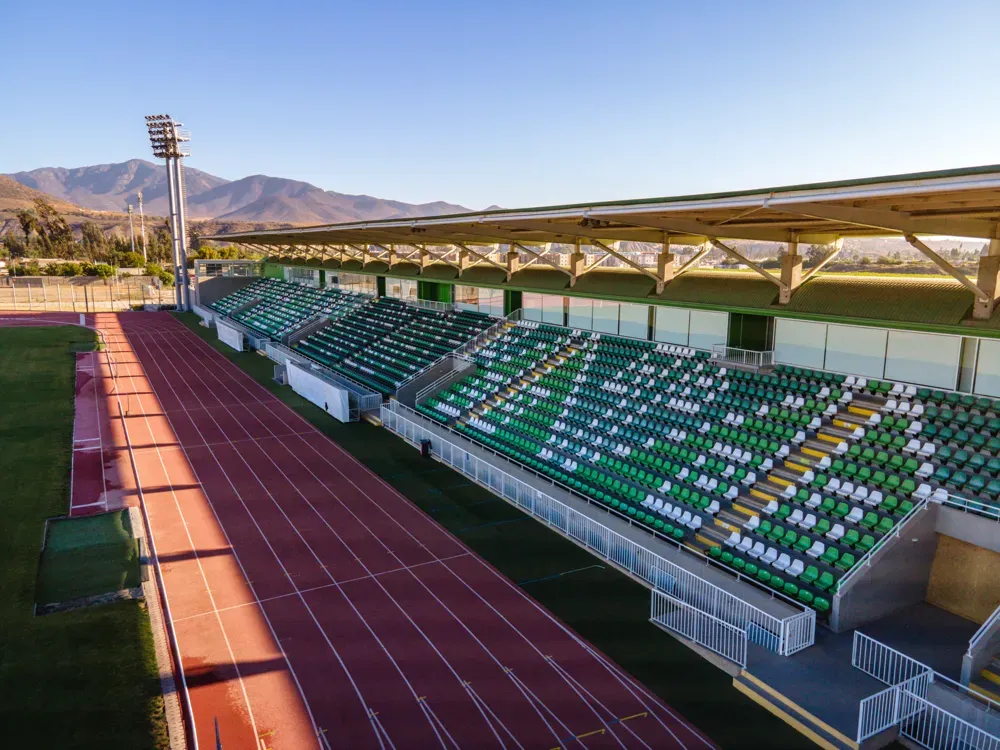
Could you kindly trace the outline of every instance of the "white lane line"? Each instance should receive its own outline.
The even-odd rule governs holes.
[[[391,652],[358,609],[354,602],[345,592],[341,591],[344,598],[352,608],[359,620],[365,627],[373,638],[379,645],[386,656],[394,666],[397,672],[414,698],[418,703],[422,712],[427,720],[429,725],[443,748],[447,748],[447,744],[442,736],[437,724],[433,719],[429,712],[426,700],[423,700],[418,692],[413,686],[410,680]],[[256,472],[250,463],[236,447],[232,445],[234,453],[246,467],[249,473],[267,494],[273,504],[285,519],[288,525],[306,548],[323,571],[326,576],[330,578],[337,587],[340,588],[332,576],[320,557],[309,543],[304,537],[298,527],[291,519],[277,500],[272,492]],[[252,521],[257,525],[262,536],[269,547],[271,546],[269,541],[261,528],[233,482],[230,479],[230,483],[234,492],[239,497]],[[284,473],[281,469],[262,448],[261,450],[275,468],[276,467],[286,481],[303,499],[316,512],[312,505]],[[336,654],[336,650],[304,597],[300,597],[303,604],[308,610],[330,646]],[[336,532],[333,532],[338,539],[349,552],[353,555],[360,566],[370,573],[369,570],[343,541]],[[172,365],[176,374],[181,380],[181,382],[187,382],[173,361],[168,358]],[[210,412],[206,411],[223,434],[226,434],[222,427]],[[188,384],[188,388],[198,401],[204,404],[200,396]],[[226,474],[228,480],[229,475],[222,466],[218,458],[212,453],[221,470]],[[454,745],[454,740],[446,730],[444,731],[448,739]],[[239,427],[246,432],[246,428],[233,417]],[[274,553],[276,558],[284,570],[284,566],[276,552]],[[192,372],[195,378],[199,377],[196,372]],[[327,524],[331,531],[334,530]],[[461,681],[456,674],[456,679]],[[292,582],[290,574],[289,581]]]
[[[243,677],[227,632],[220,616],[217,615],[217,620],[233,665],[238,677],[244,700],[246,704],[252,730],[255,737],[259,736],[257,726]],[[195,558],[213,608],[217,607],[204,570],[188,528],[188,524],[175,492],[171,489],[171,494],[174,500],[175,506],[184,526],[188,541]],[[170,476],[158,447],[156,451],[165,478],[170,482]],[[154,434],[147,418],[143,417],[151,439]],[[127,376],[133,388],[135,387],[134,377],[130,370]],[[141,482],[140,477],[136,476],[137,483]],[[197,730],[192,726],[192,732]]]
[[[202,486],[203,493],[217,523],[231,549],[246,582],[270,630],[276,646],[280,650],[306,709],[315,733],[319,736],[319,729],[299,679],[255,590],[246,571],[210,498],[204,490],[204,483],[197,474],[185,448],[181,446],[193,474]],[[301,602],[331,649],[346,675],[362,707],[368,715],[369,721],[381,748],[386,748],[381,729],[358,686],[339,653],[333,645],[304,598],[300,596]],[[284,574],[294,588],[294,583],[291,576],[278,556],[258,523],[216,456],[212,453],[217,466],[239,500]],[[142,345],[149,353],[160,374],[177,398],[177,392],[147,344],[143,341]],[[196,424],[195,429],[202,435]]]

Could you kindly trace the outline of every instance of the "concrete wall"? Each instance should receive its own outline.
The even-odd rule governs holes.
[[[994,520],[946,506],[942,506],[939,511],[938,522],[936,530],[940,533],[989,550],[1000,553],[1000,523]]]
[[[200,280],[198,285],[199,293],[199,303],[205,305],[243,288],[257,280],[252,277],[229,277],[219,276]]]
[[[1000,553],[940,533],[938,551],[931,571],[926,600],[932,604],[976,623],[984,623],[1000,602]]]
[[[939,506],[932,503],[924,507],[917,516],[911,519],[900,537],[890,542],[879,552],[873,564],[860,569],[846,589],[835,596],[830,621],[831,628],[836,632],[843,632],[925,600],[928,582],[938,543],[938,536],[935,531]]]

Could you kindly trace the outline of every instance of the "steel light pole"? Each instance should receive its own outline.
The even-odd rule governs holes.
[[[185,221],[185,205],[181,159],[191,154],[181,145],[190,141],[190,135],[185,131],[180,130],[182,123],[175,122],[169,115],[154,115],[145,117],[154,156],[165,160],[167,172],[169,211],[172,240],[172,254],[175,276],[176,304],[179,310],[191,310],[191,304],[187,280],[187,239]]]
[[[142,192],[141,190],[137,191],[137,195],[140,217],[140,230],[141,244],[144,261],[144,264],[148,264],[147,252],[146,247],[144,225],[143,200]]]
[[[135,251],[135,244],[133,216],[133,208],[131,204],[127,204],[127,211],[129,219],[130,235],[130,241],[131,251],[134,255]]]

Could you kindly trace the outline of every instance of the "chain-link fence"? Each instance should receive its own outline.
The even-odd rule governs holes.
[[[175,303],[174,287],[162,286],[148,277],[130,278],[126,280],[86,281],[81,283],[76,280],[42,277],[14,277],[0,280],[0,310],[28,311],[111,312],[128,310],[147,305],[171,305]]]

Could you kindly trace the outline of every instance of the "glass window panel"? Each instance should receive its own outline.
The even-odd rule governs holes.
[[[618,334],[619,330],[619,303],[605,300],[599,300],[595,299],[593,302],[593,326],[592,330],[604,333]]]
[[[620,303],[620,316],[619,335],[642,339],[649,339],[649,306],[640,304]]]
[[[780,319],[776,319],[775,337],[775,361],[803,367],[823,369],[824,365],[827,332],[825,323]]]
[[[593,323],[593,301],[589,299],[583,299],[574,297],[570,297],[568,311],[568,327],[576,329],[582,329],[591,330]]]
[[[956,388],[961,345],[961,336],[948,336],[893,330],[888,333],[888,343],[885,367],[885,378],[952,390]]]
[[[564,297],[552,295],[542,295],[542,322],[561,326],[565,325]]]
[[[532,321],[542,321],[542,294],[524,292],[522,296],[522,306],[524,319]]]
[[[886,342],[887,344],[887,329],[844,326],[830,324],[828,327],[825,369],[868,377],[879,378],[884,377]]]
[[[690,310],[670,307],[656,307],[655,312],[655,324],[654,337],[655,341],[679,345],[689,345]]]
[[[709,350],[716,344],[727,344],[729,313],[692,310],[690,320],[690,331],[689,346]]]
[[[1000,340],[990,339],[980,339],[975,385],[975,392],[981,394],[993,397],[1000,397]]]

